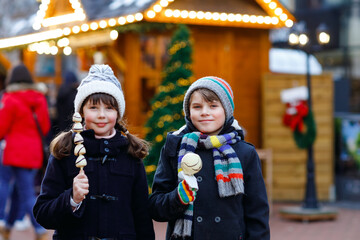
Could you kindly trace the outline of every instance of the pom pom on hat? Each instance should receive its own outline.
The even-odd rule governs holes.
[[[234,110],[233,92],[229,84],[224,80],[220,78],[212,76],[207,76],[197,80],[190,86],[185,95],[183,105],[185,116],[189,117],[190,115],[189,105],[190,97],[193,92],[198,89],[203,88],[213,91],[219,98],[225,110],[226,115],[226,119],[232,118]]]
[[[107,65],[92,65],[87,76],[82,80],[77,90],[78,91],[74,101],[74,108],[75,112],[80,112],[80,109],[85,99],[92,94],[97,93],[104,93],[109,95],[115,98],[118,104],[119,108],[118,110],[122,119],[125,111],[125,101],[121,86],[118,80],[115,76],[111,68]]]

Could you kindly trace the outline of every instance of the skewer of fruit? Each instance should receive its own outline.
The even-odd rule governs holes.
[[[74,123],[72,130],[76,133],[74,139],[75,146],[74,151],[74,155],[78,157],[77,158],[75,162],[76,167],[80,168],[82,172],[83,169],[87,164],[86,158],[85,158],[84,154],[86,154],[86,150],[83,144],[84,140],[80,133],[81,132],[83,131],[83,127],[81,123],[82,121],[81,115],[78,112],[74,113],[74,114],[72,119]]]

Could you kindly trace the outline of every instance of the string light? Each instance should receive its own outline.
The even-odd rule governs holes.
[[[180,12],[182,13],[180,14],[182,18],[187,18],[189,15],[188,11],[184,10]]]
[[[250,21],[250,16],[246,14],[244,14],[242,18],[242,21],[246,23]]]
[[[50,53],[53,55],[56,55],[58,52],[58,48],[56,46],[52,46],[50,49]]]
[[[107,22],[105,20],[101,20],[99,23],[100,28],[102,28],[102,29],[107,27]]]
[[[82,24],[80,28],[81,28],[81,31],[86,32],[89,30],[89,25],[85,23],[83,24]]]
[[[68,38],[62,38],[57,41],[57,46],[60,47],[64,47],[68,46],[70,42]]]
[[[213,12],[215,13],[211,13],[213,14],[211,15],[213,20],[217,21],[218,20],[220,19],[220,14],[216,12]]]
[[[177,18],[180,17],[181,13],[179,9],[178,11],[177,9],[173,11],[173,16]]]
[[[73,52],[72,51],[71,47],[68,46],[63,49],[63,53],[68,56],[69,55]]]
[[[159,3],[161,7],[167,7],[168,5],[168,1],[166,0],[161,0],[160,3]]]
[[[248,14],[240,15],[242,14],[226,13],[211,12],[195,11],[191,11],[175,9],[167,9],[163,11],[163,15],[167,18],[178,18],[180,17],[184,19],[190,18],[189,19],[203,20],[204,19],[208,21],[238,22],[242,22],[252,24],[263,24],[267,25],[271,24],[275,25],[279,24],[280,21],[284,22],[286,27],[292,26],[293,23],[292,20],[288,19],[288,15],[284,12],[283,8],[279,7],[275,1],[267,0],[262,1],[267,4],[268,8],[273,11],[275,16],[271,16],[253,15],[249,16]],[[155,18],[156,14],[156,11],[153,11],[153,15],[151,15],[151,18]],[[155,9],[156,4],[152,9]],[[169,0],[162,0],[167,1]]]
[[[292,20],[291,19],[287,19],[289,20],[286,20],[285,25],[289,28],[291,28],[293,25],[294,24]]]
[[[256,23],[257,21],[257,17],[255,15],[251,15],[250,18],[250,22],[252,23]]]
[[[282,15],[283,10],[280,8],[276,8],[274,12],[275,14],[279,16],[281,13]]]
[[[68,27],[67,27],[63,29],[63,34],[66,35],[66,36],[71,34],[71,29]]]
[[[126,22],[126,18],[124,17],[119,17],[118,22],[120,25],[124,25]]]
[[[190,11],[189,14],[189,18],[191,19],[195,19],[196,17],[196,12],[194,11]]]
[[[135,17],[132,15],[128,15],[126,18],[126,20],[130,23],[134,22],[135,21]]]
[[[275,9],[277,6],[278,5],[274,2],[270,2],[269,5],[270,10],[271,9]]]
[[[267,16],[264,18],[265,25],[266,24],[271,24],[271,19],[272,21],[271,17]]]
[[[284,13],[280,15],[280,20],[285,21],[289,18],[288,17],[287,14]]]
[[[112,40],[116,40],[117,39],[119,34],[118,35],[118,31],[114,30],[113,29],[110,33],[110,39]]]
[[[21,45],[25,45],[44,40],[61,37],[61,35],[68,36],[71,34],[77,34],[81,32],[94,31],[118,25],[123,25],[137,21],[143,21],[144,15],[140,12],[124,16],[120,16],[117,20],[113,18],[107,19],[103,19],[99,21],[94,21],[90,23],[83,22],[86,18],[86,16],[79,0],[69,0],[74,11],[73,13],[63,15],[54,17],[46,18],[46,11],[48,11],[50,0],[42,0],[33,25],[34,30],[39,30],[42,26],[46,27],[59,25],[73,21],[82,21],[82,24],[55,30],[46,31],[39,33],[4,39],[0,39],[0,48],[7,48]],[[287,27],[292,27],[294,23],[281,6],[277,4],[277,1],[267,0],[262,0],[272,12],[273,10],[273,15],[267,16],[242,14],[230,13],[209,12],[197,11],[191,11],[175,9],[168,9],[169,3],[174,2],[174,0],[159,0],[150,8],[145,12],[145,16],[151,19],[155,18],[157,14],[161,14],[167,18],[175,18],[190,19],[195,21],[200,20],[204,20],[208,22],[215,21],[252,24],[269,25],[278,25],[280,22]],[[57,36],[55,37],[51,34],[45,37],[43,36],[53,32],[52,31],[57,31]]]
[[[73,33],[77,34],[77,33],[81,32],[79,31],[81,30],[79,26],[74,26],[72,29]]]
[[[273,25],[277,25],[279,23],[279,19],[277,17],[273,17],[271,18],[271,22]]]
[[[204,16],[206,20],[210,20],[212,17],[212,13],[210,12],[206,12]]]
[[[203,11],[198,11],[200,12],[196,12],[198,13],[196,14],[198,19],[200,19],[200,20],[204,18],[205,14]]]
[[[86,15],[85,15],[80,2],[77,0],[71,0],[70,2],[74,12],[72,13],[46,18],[45,18],[50,2],[50,0],[42,0],[36,15],[33,27],[34,30],[40,30],[41,26],[47,27],[52,26],[68,23],[76,21],[83,21],[86,19]]]
[[[220,16],[220,20],[223,21],[229,20],[228,19],[228,14],[224,13],[221,13]]]
[[[135,16],[135,20],[137,21],[141,21],[143,18],[143,14],[141,13],[136,13]]]
[[[90,29],[93,30],[97,30],[99,26],[98,27],[98,23],[94,22],[93,21],[90,25]]]
[[[154,18],[156,14],[155,13],[153,10],[151,10],[147,12],[147,16],[150,18]]]
[[[153,8],[155,12],[159,12],[163,9],[162,8],[160,5],[156,4],[155,4]]]
[[[113,18],[109,19],[108,22],[109,26],[111,26],[111,27],[116,25],[116,20]]]
[[[63,35],[63,31],[60,29],[54,29],[56,30],[51,30],[42,32],[25,35],[21,36],[13,37],[5,39],[0,39],[0,49],[5,48],[7,48],[22,45],[26,45],[32,43],[46,40],[51,39],[55,39],[60,37]]]

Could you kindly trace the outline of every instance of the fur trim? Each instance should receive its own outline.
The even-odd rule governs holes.
[[[47,92],[47,86],[43,83],[13,83],[15,84],[11,84],[6,87],[6,92],[14,92],[28,90],[33,90],[38,91],[44,94]]]

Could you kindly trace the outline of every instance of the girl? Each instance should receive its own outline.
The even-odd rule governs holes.
[[[75,112],[79,112],[84,120],[85,130],[81,134],[86,151],[85,156],[88,164],[80,171],[75,166],[76,157],[73,153],[74,147],[73,141],[74,135],[71,131],[62,133],[53,140],[50,146],[52,154],[49,161],[42,185],[40,194],[34,207],[34,214],[38,222],[46,228],[55,229],[53,239],[79,240],[100,239],[154,239],[154,233],[152,221],[147,212],[148,191],[145,172],[143,164],[140,159],[144,158],[148,151],[148,146],[145,141],[139,139],[132,135],[120,124],[125,108],[125,102],[121,87],[109,65],[92,65],[88,75],[81,83],[74,101]],[[122,131],[126,137],[121,134]]]
[[[207,240],[229,239],[266,240],[270,239],[269,226],[269,207],[259,159],[254,147],[243,140],[243,133],[233,116],[234,107],[233,93],[229,84],[222,79],[215,77],[205,77],[198,80],[191,85],[185,95],[183,106],[185,115],[186,125],[177,131],[168,134],[154,178],[153,187],[153,193],[150,197],[150,213],[156,221],[168,221],[166,239],[184,239]],[[181,161],[182,157],[189,152],[194,152],[201,156],[203,167],[195,176],[198,184],[198,190],[190,188],[187,182],[181,178]]]

